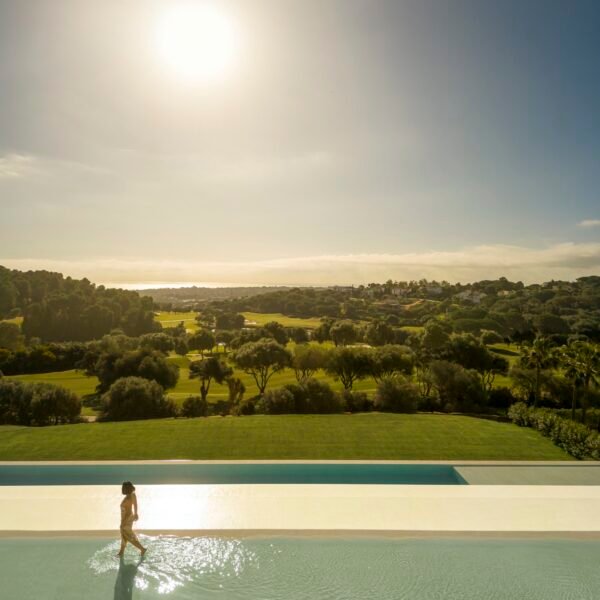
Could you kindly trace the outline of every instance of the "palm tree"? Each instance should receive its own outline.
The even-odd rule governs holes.
[[[572,397],[571,418],[574,422],[576,413],[578,393],[582,384],[582,380],[580,372],[577,366],[577,357],[578,349],[576,344],[571,344],[564,348],[561,353],[561,359],[565,367],[564,373],[567,380],[571,381],[572,385]]]
[[[535,385],[534,408],[538,405],[541,395],[541,378],[543,370],[553,367],[556,363],[556,353],[549,339],[539,336],[534,339],[531,345],[524,346],[522,350],[521,363],[523,367],[535,370]]]
[[[576,382],[583,386],[582,417],[582,422],[585,423],[590,388],[593,383],[598,383],[598,378],[600,375],[600,350],[598,345],[582,341],[578,341],[570,345],[564,354],[567,367],[567,375]],[[574,410],[572,410],[573,417],[574,419]]]

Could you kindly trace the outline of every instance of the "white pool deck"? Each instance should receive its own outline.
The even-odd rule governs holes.
[[[427,533],[484,533],[567,532],[600,535],[600,463],[486,463],[437,461],[437,464],[454,464],[472,485],[305,485],[272,484],[184,485],[138,485],[137,492],[140,508],[138,530],[142,532],[196,533],[209,532],[236,533],[300,531],[318,533],[336,532]],[[110,534],[118,528],[121,495],[118,486],[0,486],[0,535],[30,535],[38,533]],[[537,473],[558,483],[568,480],[569,485],[528,484],[516,485],[502,483],[516,478],[526,482],[535,479]],[[419,464],[414,461],[396,461],[403,464]]]

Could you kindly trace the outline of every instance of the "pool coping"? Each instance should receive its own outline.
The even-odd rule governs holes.
[[[326,539],[488,539],[511,539],[594,540],[600,540],[600,531],[526,531],[466,530],[462,531],[434,530],[382,530],[320,529],[316,530],[304,529],[180,529],[137,529],[138,535],[155,536],[196,537],[215,537],[229,539],[266,539],[289,538]],[[37,531],[29,530],[10,530],[0,531],[0,539],[46,539],[50,538],[73,539],[115,539],[119,537],[118,529],[112,530]]]
[[[47,461],[0,461],[0,466],[20,465],[24,466],[77,465],[109,465],[146,464],[150,465],[167,464],[197,464],[201,465],[220,464],[359,464],[370,465],[387,464],[410,465],[438,465],[461,466],[529,466],[600,467],[600,461],[579,461],[575,459],[560,461],[496,461],[474,460],[387,460],[383,459],[377,460],[312,460],[306,459],[272,460],[268,459],[262,460],[222,460],[165,459],[147,460],[134,460],[105,460]]]

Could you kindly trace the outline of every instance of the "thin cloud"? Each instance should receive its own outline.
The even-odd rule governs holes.
[[[23,177],[34,170],[34,159],[30,156],[13,153],[0,156],[0,179],[18,179]]]
[[[600,243],[563,243],[540,249],[508,245],[492,245],[472,247],[454,251],[436,251],[416,253],[327,255],[266,260],[229,262],[164,260],[160,261],[139,258],[117,259],[102,258],[76,261],[35,259],[0,259],[0,264],[10,268],[23,269],[44,269],[63,272],[74,277],[87,277],[93,281],[128,287],[152,284],[188,284],[233,285],[331,285],[359,284],[390,279],[405,280],[423,278],[466,282],[503,276],[528,283],[559,279],[572,280],[578,277],[600,273]]]
[[[578,223],[578,226],[581,227],[587,228],[600,227],[600,219],[586,219]]]

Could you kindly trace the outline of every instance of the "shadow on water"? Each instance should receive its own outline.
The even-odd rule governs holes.
[[[114,589],[114,600],[132,600],[133,596],[133,590],[135,586],[135,578],[142,560],[140,560],[136,563],[126,563],[123,557],[120,557],[119,567]]]

